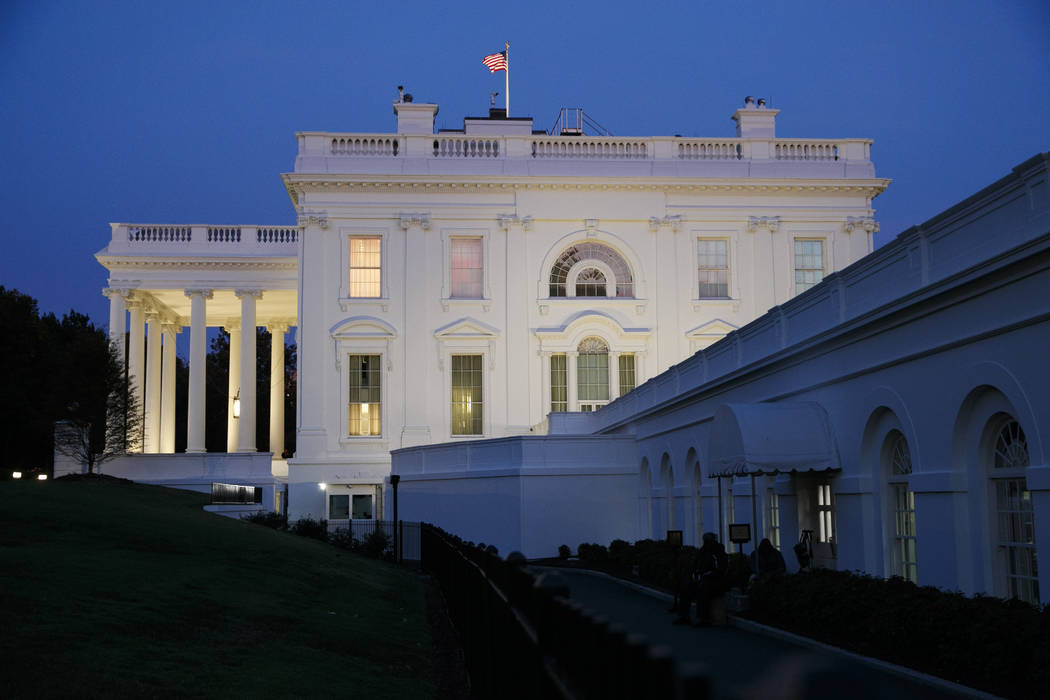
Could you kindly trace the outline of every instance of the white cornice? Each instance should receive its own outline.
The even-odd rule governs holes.
[[[649,178],[602,178],[603,182],[596,182],[594,177],[563,177],[535,176],[506,178],[486,177],[465,178],[461,176],[395,176],[295,174],[284,174],[283,178],[290,193],[304,191],[339,191],[397,193],[402,192],[443,194],[457,192],[512,192],[518,190],[537,191],[624,192],[629,191],[674,193],[717,192],[778,193],[862,193],[873,198],[884,191],[892,180],[883,178],[825,179],[783,178],[779,179],[725,178],[676,178],[672,180]]]
[[[296,259],[285,257],[269,259],[223,259],[207,258],[203,259],[124,256],[96,256],[98,262],[108,269],[139,268],[168,269],[234,269],[279,270],[295,271],[298,267]]]

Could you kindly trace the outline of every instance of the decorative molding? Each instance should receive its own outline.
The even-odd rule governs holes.
[[[300,209],[298,215],[298,224],[301,228],[312,224],[316,224],[323,230],[327,229],[329,224],[328,219],[328,213],[325,211],[312,211]]]
[[[672,229],[673,233],[679,233],[682,222],[682,215],[666,215],[662,217],[649,217],[649,228],[652,233],[656,233],[661,226],[668,226]]]
[[[597,235],[598,219],[596,218],[589,218],[584,220],[584,224],[587,234],[586,232],[587,237],[594,237]]]
[[[850,234],[856,229],[860,229],[869,234],[877,233],[880,229],[879,223],[874,220],[873,217],[855,217],[849,216],[846,220],[844,227],[845,233]]]
[[[407,231],[411,226],[418,226],[424,231],[429,230],[431,224],[430,213],[399,213],[400,228]]]
[[[188,288],[184,290],[185,297],[192,299],[193,296],[200,295],[206,300],[213,298],[213,290],[205,288]]]
[[[141,268],[176,269],[211,269],[248,268],[260,270],[283,270],[295,272],[298,268],[297,262],[270,262],[235,260],[224,261],[212,259],[203,261],[183,260],[163,260],[136,258],[116,258],[100,257],[99,262],[108,269]],[[290,256],[273,256],[283,258],[287,260]]]
[[[502,214],[497,216],[500,227],[507,231],[512,225],[516,224],[520,225],[525,232],[531,230],[532,224],[532,216],[519,217],[517,214]]]
[[[772,234],[777,232],[780,224],[780,216],[766,217],[760,217],[750,216],[748,219],[748,231],[753,233],[760,228],[765,228]]]
[[[246,296],[252,296],[257,300],[261,300],[263,296],[263,290],[259,288],[234,288],[234,294],[236,298],[241,299]]]

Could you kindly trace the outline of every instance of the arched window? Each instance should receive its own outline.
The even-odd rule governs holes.
[[[592,411],[609,401],[609,348],[606,342],[598,337],[592,336],[582,340],[577,349],[577,393],[581,411]]]
[[[634,294],[633,278],[630,268],[622,256],[609,246],[600,243],[587,241],[575,244],[566,249],[559,257],[552,267],[549,280],[549,296],[554,297],[579,296],[611,296],[632,298]],[[576,280],[574,284],[570,285],[570,271],[574,274]],[[599,264],[587,265],[588,261],[593,261]],[[597,275],[604,280],[599,284]],[[607,273],[600,268],[607,268]]]
[[[914,492],[910,490],[909,478],[912,472],[912,467],[909,447],[905,437],[899,430],[893,430],[888,433],[884,445],[884,453],[888,469],[888,497],[894,523],[892,547],[892,574],[917,583],[917,539],[915,523]]]
[[[1035,604],[1040,603],[1037,574],[1034,513],[1031,494],[1027,487],[1024,470],[1030,463],[1026,436],[1019,423],[1008,415],[1001,414],[993,419],[994,438],[991,442],[990,475],[993,484],[997,526],[997,568],[1001,581],[1000,587],[1007,597],[1016,598]]]

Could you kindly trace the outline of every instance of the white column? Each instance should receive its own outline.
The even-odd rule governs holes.
[[[619,369],[619,362],[620,352],[610,352],[608,356],[609,358],[609,373],[610,401],[614,400],[620,396]]]
[[[237,452],[256,452],[256,446],[256,301],[262,297],[261,289],[237,289],[234,294],[241,300],[241,325],[242,335],[240,356],[241,360],[240,384],[241,410],[240,424],[238,430]]]
[[[284,427],[285,419],[284,412],[285,378],[284,366],[285,362],[285,334],[288,329],[288,325],[280,322],[271,322],[267,327],[271,334],[270,404],[269,419],[269,448],[275,458],[280,459],[284,449]]]
[[[175,403],[176,381],[176,334],[182,329],[178,325],[166,324],[162,328],[163,333],[162,358],[160,433],[159,452],[167,454],[175,453]]]
[[[205,442],[205,371],[207,335],[206,326],[206,300],[212,297],[212,290],[195,289],[184,292],[191,300],[190,370],[188,399],[187,453],[202,453],[206,451]]]
[[[574,351],[566,352],[567,380],[567,411],[579,411],[577,381],[577,372],[578,368],[577,363],[578,353]]]
[[[126,309],[125,300],[128,294],[127,290],[112,288],[103,289],[103,294],[109,298],[110,303],[109,326],[109,342],[116,347],[118,360],[123,368],[124,360],[126,321]]]
[[[145,382],[144,371],[145,367],[144,346],[144,310],[142,301],[137,299],[131,299],[126,302],[130,312],[130,318],[128,358],[128,370],[129,380],[132,384],[132,392],[140,414],[144,411],[144,394]],[[129,452],[142,452],[142,444],[129,445]]]
[[[145,401],[143,451],[147,453],[158,453],[160,437],[161,387],[161,320],[158,313],[151,310],[147,315],[148,324],[145,393]]]
[[[227,421],[227,453],[237,452],[240,419],[234,418],[234,400],[240,388],[241,376],[241,338],[240,321],[231,319],[226,323],[225,328],[229,334],[228,382]],[[241,403],[242,411],[244,404],[243,399]]]

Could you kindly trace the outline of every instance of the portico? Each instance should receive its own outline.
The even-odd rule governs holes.
[[[227,438],[227,452],[248,453],[257,452],[256,379],[257,349],[255,328],[266,327],[274,336],[271,351],[270,447],[278,459],[284,450],[284,338],[289,329],[297,325],[297,227],[262,227],[168,226],[113,224],[111,243],[95,257],[110,271],[109,286],[103,291],[110,300],[110,339],[120,351],[127,341],[128,371],[143,413],[144,436],[137,450],[145,454],[175,453],[175,398],[176,336],[188,328],[189,370],[186,453],[204,453],[207,338],[208,328],[221,327],[230,333]]]

